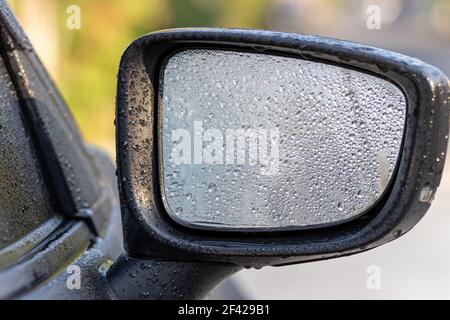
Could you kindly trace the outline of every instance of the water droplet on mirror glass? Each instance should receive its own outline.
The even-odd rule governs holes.
[[[272,55],[196,49],[182,51],[172,56],[164,69],[159,93],[161,100],[159,115],[162,122],[162,168],[164,176],[161,187],[169,213],[182,222],[196,225],[236,228],[299,227],[333,223],[354,218],[369,208],[381,197],[391,178],[397,164],[405,123],[406,100],[401,90],[386,80],[356,71],[322,63]],[[172,143],[174,131],[184,129],[188,136],[176,139],[177,143]],[[201,127],[198,133],[194,131],[195,123]],[[443,161],[441,155],[435,162]]]

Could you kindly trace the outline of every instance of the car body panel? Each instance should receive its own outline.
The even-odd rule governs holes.
[[[14,90],[19,102],[9,111],[18,113],[24,135],[9,139],[11,135],[2,137],[4,144],[22,151],[29,143],[34,148],[38,166],[42,168],[43,178],[31,176],[30,179],[41,181],[51,198],[52,208],[41,208],[40,215],[60,217],[50,220],[42,219],[11,239],[0,256],[0,298],[74,299],[79,298],[99,299],[104,298],[112,298],[108,293],[103,272],[98,271],[97,263],[107,269],[123,251],[121,224],[114,165],[108,157],[101,151],[85,144],[68,108],[32,48],[23,31],[4,1],[0,1],[1,51],[7,71],[3,70],[2,77],[9,77],[7,90]],[[75,264],[79,266],[83,284],[80,289],[70,290],[66,283],[68,275],[67,267]],[[21,197],[29,197],[33,202],[33,194],[26,183],[19,183],[12,177],[7,182],[12,184],[10,188],[12,193],[22,188],[30,192],[20,192]],[[29,221],[37,218],[25,212],[23,216],[24,223],[19,223],[19,216],[10,218],[11,225],[30,225]],[[9,174],[17,174],[9,167],[0,162],[0,170],[7,170]],[[35,208],[39,209],[38,200],[34,199]],[[23,174],[30,171],[18,167]],[[94,285],[101,282],[101,287]],[[2,112],[6,103],[4,99]],[[3,219],[2,224],[8,222]]]

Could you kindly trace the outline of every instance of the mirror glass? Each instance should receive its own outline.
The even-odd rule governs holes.
[[[159,91],[159,126],[160,180],[164,206],[171,217],[181,224],[195,228],[240,230],[267,229],[297,229],[330,225],[344,222],[363,214],[379,200],[391,180],[399,158],[405,122],[406,98],[399,88],[387,80],[362,72],[333,65],[283,56],[209,49],[192,49],[178,52],[166,60],[161,71]]]

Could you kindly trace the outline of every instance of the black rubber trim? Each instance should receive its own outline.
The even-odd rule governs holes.
[[[50,279],[61,272],[61,268],[68,265],[86,250],[89,246],[91,234],[89,229],[83,221],[71,221],[58,229],[42,243],[15,264],[0,272],[0,281],[2,284],[0,287],[0,299],[14,299],[28,292],[43,282]]]

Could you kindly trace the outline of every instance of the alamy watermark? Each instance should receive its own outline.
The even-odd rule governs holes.
[[[379,266],[375,265],[371,265],[367,267],[366,272],[368,276],[366,281],[366,285],[369,290],[380,290],[381,288],[381,269]]]
[[[79,6],[77,5],[69,5],[66,10],[66,13],[69,15],[66,20],[66,27],[71,30],[74,30],[81,29],[81,10]]]
[[[193,135],[188,129],[176,129],[171,132],[171,141],[172,145],[171,154],[171,162],[177,165],[183,164],[192,165],[242,165],[247,164],[251,166],[259,165],[261,175],[273,175],[278,174],[279,164],[279,156],[280,134],[278,128],[270,129],[256,128],[238,129],[230,129],[222,130],[215,128],[204,129],[202,121],[194,121]]]
[[[66,285],[67,289],[72,290],[80,290],[81,288],[81,270],[79,266],[75,265],[70,265],[66,270],[66,271],[69,275],[66,280]]]
[[[366,12],[367,16],[366,25],[369,30],[379,30],[382,28],[381,21],[382,23],[381,14],[381,10],[380,6],[376,5],[370,5],[366,8]]]

